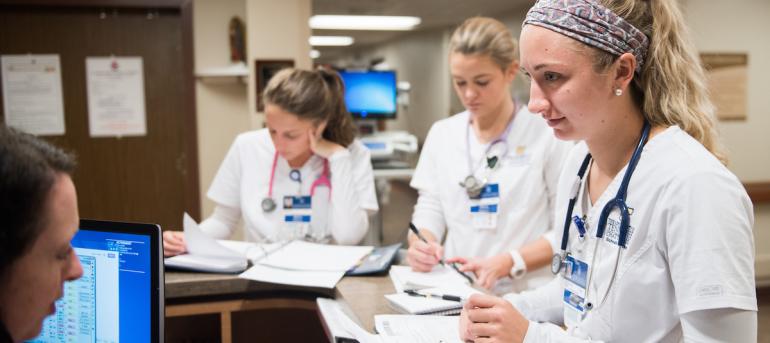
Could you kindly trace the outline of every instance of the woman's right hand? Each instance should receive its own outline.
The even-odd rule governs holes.
[[[411,266],[414,271],[425,272],[431,271],[434,266],[439,263],[443,256],[443,247],[434,241],[430,241],[426,243],[421,240],[414,240],[407,251],[407,263]]]
[[[163,240],[164,256],[167,257],[173,256],[185,253],[187,252],[186,245],[184,238],[184,233],[179,231],[163,231]]]

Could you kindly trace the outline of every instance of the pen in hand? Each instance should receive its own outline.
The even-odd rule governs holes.
[[[423,243],[429,244],[426,238],[422,235],[414,224],[410,222],[409,224],[409,228]],[[449,266],[462,276],[469,281],[470,285],[474,283],[473,279],[469,276],[461,271],[459,269],[454,263],[450,263]],[[446,265],[443,258],[438,261],[442,266],[446,266]]]
[[[445,300],[458,302],[462,302],[463,300],[460,296],[441,294],[423,293],[417,292],[419,291],[408,289],[410,290],[404,290],[404,292],[412,296],[417,296],[429,298],[439,298]]]

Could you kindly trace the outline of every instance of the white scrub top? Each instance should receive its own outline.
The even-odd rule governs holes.
[[[580,241],[573,223],[570,229],[568,250],[582,261],[591,264],[594,244],[598,244],[593,280],[588,286],[588,300],[596,306],[574,325],[564,318],[570,314],[563,300],[565,288],[569,282],[560,276],[539,290],[505,297],[531,321],[525,342],[563,342],[571,337],[599,341],[626,342],[677,342],[682,340],[681,316],[692,311],[726,308],[757,311],[754,278],[753,212],[751,203],[740,181],[697,141],[675,125],[650,139],[630,180],[626,202],[632,210],[627,248],[622,250],[617,276],[604,304],[598,305],[606,292],[616,262],[618,228],[609,222],[603,238],[599,243],[594,237],[599,216],[606,203],[615,196],[626,169],[621,170],[592,207],[587,200],[578,201],[573,214],[580,216],[587,215],[587,233],[585,241]],[[563,223],[572,186],[580,165],[588,151],[585,143],[579,143],[571,153],[560,180],[555,217],[556,241],[560,242]],[[536,322],[566,323],[567,332],[550,324]],[[608,222],[619,218],[615,210]]]
[[[241,134],[236,138],[220,167],[207,194],[210,199],[221,205],[233,208],[240,208],[245,223],[246,241],[267,242],[278,240],[285,236],[281,230],[286,230],[283,213],[283,202],[284,196],[310,195],[311,185],[323,173],[323,158],[313,155],[300,169],[301,183],[291,180],[289,174],[292,169],[284,158],[278,157],[273,184],[273,198],[277,205],[274,211],[267,213],[262,210],[261,201],[268,196],[271,169],[275,153],[275,149],[267,128]],[[354,140],[345,150],[337,152],[329,158],[331,193],[331,201],[317,201],[318,196],[313,197],[314,214],[317,206],[327,207],[327,226],[335,242],[339,244],[358,244],[368,229],[368,211],[374,212],[378,210],[369,151],[358,140]]]
[[[429,132],[423,147],[420,158],[410,185],[420,193],[412,221],[418,228],[429,230],[440,242],[446,232],[445,257],[488,257],[517,249],[540,238],[550,228],[556,188],[562,164],[573,144],[556,139],[545,121],[523,107],[515,116],[506,142],[508,149],[507,157],[501,159],[500,164],[490,175],[490,182],[499,184],[500,199],[496,227],[489,229],[475,228],[470,212],[471,202],[465,190],[460,184],[469,174],[466,134],[469,130],[470,153],[474,168],[481,164],[487,145],[479,143],[472,129],[468,130],[470,113],[466,111],[436,122]],[[546,282],[552,278],[546,268],[526,273],[525,277],[513,281],[513,290],[520,291]],[[476,176],[484,172],[482,165],[477,171]]]

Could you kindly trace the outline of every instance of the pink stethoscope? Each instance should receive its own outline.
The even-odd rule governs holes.
[[[269,191],[267,197],[262,200],[261,205],[263,211],[268,213],[274,211],[276,207],[276,203],[273,198],[273,190],[274,178],[277,165],[278,156],[278,152],[276,151],[273,158],[269,184]],[[331,195],[331,183],[329,177],[330,173],[328,164],[328,160],[324,159],[324,162],[322,174],[312,183],[310,191],[311,198],[314,194],[315,188],[319,186],[326,186],[330,189],[329,198]],[[289,175],[292,180],[301,184],[301,172],[297,169],[292,169]]]

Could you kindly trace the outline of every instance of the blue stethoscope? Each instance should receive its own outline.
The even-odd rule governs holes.
[[[645,119],[640,139],[633,153],[623,177],[622,182],[615,197],[609,201],[603,208],[600,215],[596,233],[597,242],[602,239],[610,213],[617,208],[620,212],[621,220],[619,229],[618,246],[618,252],[611,281],[600,304],[604,302],[614,281],[618,266],[621,247],[626,249],[627,238],[630,225],[630,213],[626,201],[629,182],[638,163],[650,132],[650,125]],[[569,239],[569,229],[574,219],[580,238],[584,237],[586,230],[580,218],[573,218],[572,215],[583,179],[592,158],[589,152],[584,159],[578,171],[576,180],[572,188],[563,229],[560,252],[553,255],[551,267],[553,273],[557,274],[562,270],[566,270],[567,259],[571,254],[566,250]],[[592,261],[586,290],[588,290],[593,275],[594,265]],[[584,307],[589,310],[593,307],[590,302]],[[594,248],[594,259],[598,244]]]

